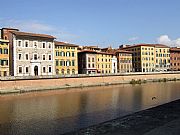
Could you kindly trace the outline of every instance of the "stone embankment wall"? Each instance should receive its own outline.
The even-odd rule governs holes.
[[[131,79],[144,81],[145,80],[150,82],[151,81],[158,81],[163,79],[168,80],[180,80],[180,72],[173,72],[169,73],[136,73],[126,74],[106,75],[84,75],[64,76],[57,76],[29,77],[23,78],[25,77],[1,77],[0,84],[0,93],[2,94],[9,93],[24,92],[33,91],[48,90],[57,89],[72,88],[76,87],[97,86],[105,85],[118,84],[129,83],[133,80]]]

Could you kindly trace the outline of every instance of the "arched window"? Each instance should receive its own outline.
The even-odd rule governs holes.
[[[4,36],[4,39],[7,40],[8,39],[7,36]]]
[[[75,74],[75,69],[72,69],[72,74]]]
[[[62,50],[61,55],[61,56],[65,56],[65,54]]]
[[[58,76],[59,72],[59,69],[56,69],[56,73]]]
[[[70,74],[70,69],[67,69],[67,74]]]
[[[66,52],[66,56],[69,57],[70,57],[70,52]]]
[[[64,69],[62,69],[61,72],[64,76]]]

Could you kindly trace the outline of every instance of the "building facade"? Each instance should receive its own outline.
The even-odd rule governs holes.
[[[168,46],[162,45],[156,45],[155,48],[156,53],[155,51],[155,56],[156,62],[155,71],[169,71],[170,69],[170,48]]]
[[[115,73],[119,72],[117,70],[117,65],[118,61],[116,56],[114,54],[113,57],[111,59],[111,65],[112,69],[111,67],[111,73],[115,74]]]
[[[97,58],[96,57],[97,61],[97,64],[96,62],[97,66],[97,73],[105,74],[110,73],[117,73],[117,60],[115,56],[114,58],[114,53],[102,52],[97,52],[97,56],[96,54]]]
[[[78,53],[78,73],[81,74],[96,74],[97,72],[96,65],[96,60],[97,62],[96,57],[97,52],[96,51],[88,50],[83,50],[79,52]]]
[[[55,45],[55,61],[56,65],[55,66],[56,70],[56,74],[64,75],[65,74],[78,74],[78,61],[77,50],[78,46],[77,45],[61,42],[57,42],[56,40]]]
[[[170,48],[170,70],[173,71],[180,71],[180,48],[175,47],[177,48],[173,47],[175,48]]]
[[[134,45],[121,48],[128,51],[131,51],[133,53],[132,58],[133,68],[135,72],[148,72],[161,71],[165,71],[169,70],[170,66],[170,58],[169,47],[165,45],[157,44],[137,44],[139,45]]]
[[[11,75],[16,76],[32,76],[51,75],[55,75],[55,71],[54,52],[54,37],[49,35],[32,33],[22,32],[16,29],[9,29],[3,28],[1,32],[2,32],[2,36],[5,37],[10,40],[10,62],[11,68],[10,66]]]
[[[131,72],[133,71],[132,62],[132,52],[128,51],[121,50],[117,50],[116,52],[117,62],[117,71],[118,73]]]
[[[0,39],[0,76],[9,76],[9,41],[7,40]]]

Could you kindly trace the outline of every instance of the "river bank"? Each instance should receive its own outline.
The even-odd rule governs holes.
[[[101,75],[103,74],[85,75],[75,75],[69,76],[71,75],[61,76],[40,76],[31,77],[33,76],[21,77],[1,77],[0,80],[0,94],[20,93],[38,91],[52,90],[56,90],[72,88],[80,88],[84,87],[101,86],[113,85],[126,84],[139,84],[149,82],[161,82],[172,81],[176,81],[180,80],[180,72],[163,72],[165,73],[159,72],[155,72],[151,73],[132,73],[112,74],[108,74]]]
[[[180,130],[179,126],[180,122],[180,100],[176,100],[166,104],[155,107],[132,114],[119,118],[109,121],[93,126],[74,132],[63,134],[66,135],[167,135],[165,134],[172,135],[178,135],[180,134]]]

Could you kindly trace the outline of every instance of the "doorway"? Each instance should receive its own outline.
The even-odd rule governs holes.
[[[35,66],[34,69],[34,75],[37,76],[38,76],[38,66]]]

